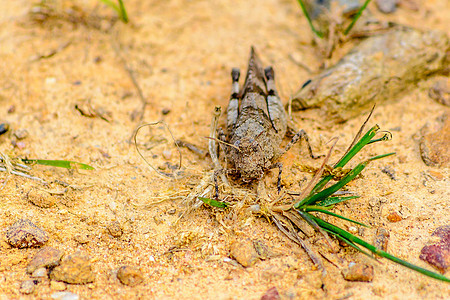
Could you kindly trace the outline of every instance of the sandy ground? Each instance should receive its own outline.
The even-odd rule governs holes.
[[[65,1],[49,1],[56,14],[41,21],[34,14],[32,1],[0,1],[0,121],[9,123],[12,131],[0,137],[0,151],[14,157],[75,160],[93,165],[96,171],[73,171],[40,166],[33,166],[33,174],[51,182],[59,180],[73,185],[60,195],[55,195],[58,204],[50,208],[40,208],[30,203],[25,195],[32,189],[62,191],[64,187],[56,183],[46,186],[29,179],[1,174],[2,185],[0,207],[0,299],[49,298],[53,292],[47,280],[37,285],[32,297],[19,293],[20,282],[28,278],[25,266],[38,249],[15,249],[6,244],[5,229],[20,218],[28,218],[49,233],[48,244],[69,254],[81,249],[90,254],[96,275],[96,282],[85,285],[67,285],[67,290],[87,299],[151,298],[166,299],[258,299],[274,285],[283,298],[372,299],[433,299],[450,297],[450,286],[383,260],[381,264],[351,250],[343,249],[338,255],[347,261],[360,261],[374,265],[376,278],[370,283],[344,281],[338,268],[325,260],[328,276],[322,279],[305,252],[264,219],[202,207],[176,222],[184,211],[182,201],[212,167],[210,159],[182,149],[184,178],[177,180],[161,178],[142,161],[129,139],[140,121],[142,102],[125,66],[131,69],[148,103],[141,123],[165,120],[176,137],[206,150],[212,114],[215,106],[226,107],[230,91],[230,69],[235,66],[245,70],[251,44],[256,47],[264,63],[273,65],[277,74],[279,92],[285,102],[311,75],[288,57],[295,57],[314,71],[321,65],[315,49],[311,44],[312,35],[296,1],[279,0],[255,1],[126,1],[131,23],[127,25],[118,22],[111,27],[114,12],[95,1]],[[395,151],[398,155],[371,164],[360,179],[351,184],[350,189],[363,196],[335,209],[341,213],[374,226],[360,233],[364,239],[372,242],[377,227],[385,227],[391,232],[388,251],[419,266],[432,268],[419,259],[419,253],[437,227],[450,224],[448,169],[426,167],[420,158],[416,134],[423,125],[441,115],[445,108],[428,97],[427,89],[436,81],[431,78],[406,95],[378,107],[370,123],[392,131],[393,141],[376,145],[362,153],[361,157]],[[334,136],[340,137],[335,155],[343,152],[364,119],[364,115],[341,125],[324,126],[325,118],[318,111],[306,111],[292,114],[297,126],[308,131],[315,151],[325,154],[327,141]],[[447,0],[420,2],[420,11],[401,9],[389,17],[377,14],[374,5],[370,6],[376,17],[426,29],[448,30],[450,8]],[[168,132],[161,125],[141,130],[138,140],[139,147],[152,165],[167,169],[178,162],[178,155]],[[234,239],[259,239],[276,255],[246,269],[229,261],[229,246]],[[299,171],[294,163],[318,166],[318,162],[308,158],[305,148],[297,146],[281,160],[285,163],[284,183],[292,190],[300,190],[300,181],[308,175]],[[114,275],[121,265],[140,266],[146,282],[136,287],[123,286]],[[74,107],[88,103],[106,118],[82,116]],[[117,239],[108,233],[107,225],[116,220],[125,233]],[[24,128],[29,134],[17,147],[13,146],[13,132]],[[385,216],[398,211],[405,219],[391,224]],[[267,185],[275,191],[276,171],[267,175]],[[397,180],[392,180],[380,170],[387,166],[394,170]],[[234,182],[233,192],[237,197],[247,191]],[[87,243],[79,243],[82,235],[87,236]],[[346,229],[349,224],[334,221]]]

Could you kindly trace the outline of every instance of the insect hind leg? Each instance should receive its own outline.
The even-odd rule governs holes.
[[[229,133],[232,132],[233,129],[237,121],[239,112],[239,84],[240,70],[237,68],[233,68],[231,72],[232,82],[232,90],[230,99],[227,110],[227,129]]]
[[[270,121],[273,127],[277,133],[285,127],[287,123],[287,119],[286,114],[281,101],[278,94],[276,90],[275,80],[275,76],[274,71],[272,67],[268,67],[264,69],[267,82],[267,89],[268,93],[266,101],[267,101],[267,107]]]

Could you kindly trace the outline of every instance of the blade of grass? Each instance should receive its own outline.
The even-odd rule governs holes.
[[[366,0],[359,10],[358,10],[349,26],[345,29],[344,34],[345,35],[347,35],[350,31],[358,19],[359,19],[363,12],[366,8],[368,4],[369,4],[371,0]]]
[[[345,155],[335,164],[333,168],[343,168],[357,153],[373,139],[380,129],[378,125],[376,125],[369,129],[366,133],[357,143],[355,143],[353,147],[347,151]],[[321,180],[313,189],[310,194],[311,195],[322,189],[333,177],[332,175],[328,175],[321,179]]]
[[[202,201],[206,204],[214,207],[221,208],[225,208],[229,206],[230,204],[226,202],[218,201],[213,199],[201,197],[198,197],[198,199]]]
[[[340,180],[340,181],[326,189],[322,190],[322,191],[304,198],[302,201],[298,202],[293,206],[298,209],[305,205],[311,205],[328,197],[340,189],[352,180],[361,173],[363,169],[367,166],[368,163],[374,160],[380,159],[395,154],[393,153],[385,154],[373,157],[359,164]]]
[[[299,3],[304,14],[307,19],[309,25],[314,34],[316,34],[319,38],[323,38],[324,36],[324,34],[318,31],[314,26],[308,12],[304,3],[302,0],[298,0]]]
[[[348,240],[365,248],[378,256],[386,258],[394,262],[427,276],[446,282],[450,282],[450,279],[440,274],[433,272],[410,263],[394,256],[386,252],[381,250],[359,238],[344,230],[321,219],[313,216],[312,217],[317,224],[325,230],[332,231],[335,235]]]
[[[90,170],[94,170],[94,168],[93,167],[86,164],[72,161],[62,160],[52,160],[32,159],[22,159],[22,161],[26,164],[36,164],[49,166],[66,168],[69,169],[79,169]]]
[[[329,197],[326,199],[325,200],[316,202],[317,207],[318,206],[327,207],[333,205],[353,199],[359,198],[361,196],[349,196],[345,197]]]
[[[323,230],[335,237],[341,240],[346,243],[350,246],[371,258],[373,258],[373,255],[370,253],[364,250],[359,247],[354,243],[347,239],[343,237],[338,235],[332,231],[328,230],[329,229],[322,228],[322,230]]]
[[[127,14],[125,7],[122,0],[118,0],[119,5],[116,4],[116,3],[111,0],[99,0],[101,1],[116,11],[119,16],[119,17],[124,23],[128,23],[129,20]]]
[[[306,212],[318,212],[330,215],[347,221],[360,225],[365,227],[369,228],[371,227],[367,225],[351,219],[345,217],[327,210],[317,206],[305,206],[301,208]]]

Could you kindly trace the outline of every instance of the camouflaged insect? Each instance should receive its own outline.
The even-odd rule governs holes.
[[[262,65],[253,47],[252,46],[245,83],[240,93],[239,88],[239,79],[240,73],[239,69],[234,68],[231,73],[232,79],[232,93],[227,110],[227,127],[228,135],[221,139],[233,146],[225,148],[227,158],[232,166],[232,170],[236,172],[244,182],[248,182],[260,180],[268,169],[279,167],[281,172],[281,164],[275,162],[299,140],[303,138],[308,142],[307,135],[303,130],[298,132],[284,149],[279,147],[287,131],[287,115],[275,87],[274,69],[270,66],[263,70]],[[308,143],[310,154],[314,156]]]

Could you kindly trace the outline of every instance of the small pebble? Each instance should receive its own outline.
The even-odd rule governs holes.
[[[432,235],[440,238],[439,242],[423,247],[421,251],[420,258],[435,267],[443,274],[449,269],[450,265],[450,225],[446,225],[439,227],[434,231]]]
[[[14,131],[13,135],[18,139],[16,140],[20,140],[25,139],[28,135],[28,131],[25,129],[19,129],[15,131]]]
[[[31,274],[36,270],[40,268],[53,268],[59,264],[64,252],[49,246],[43,248],[36,253],[32,259],[28,264],[27,269],[27,273]]]
[[[261,300],[277,300],[281,299],[281,298],[276,287],[273,287],[266,291],[266,292],[261,298]]]
[[[357,263],[351,262],[348,267],[342,270],[342,274],[345,280],[352,281],[358,281],[371,282],[373,279],[374,275],[374,271],[373,266],[360,263]]]
[[[64,282],[56,281],[52,280],[51,282],[50,280],[50,289],[54,291],[63,291],[67,288],[65,283]]]
[[[1,123],[0,126],[0,135],[4,134],[5,133],[9,130],[9,125],[6,123]]]
[[[358,231],[357,227],[353,226],[349,226],[348,229],[348,231],[352,234],[356,234]]]
[[[162,114],[165,115],[169,114],[171,111],[169,108],[163,108],[162,110]]]
[[[169,210],[168,209],[167,214],[172,215],[174,215],[176,213],[176,209],[174,208]]]
[[[76,294],[69,292],[56,292],[52,294],[49,296],[53,299],[60,300],[79,300],[79,296]]]
[[[141,271],[137,268],[132,266],[123,266],[121,267],[120,267],[117,273],[117,277],[122,284],[130,286],[135,286],[140,284],[143,282],[144,278]]]
[[[55,197],[54,197],[49,193],[44,191],[36,190],[32,189],[34,190],[29,191],[27,195],[27,199],[33,204],[39,207],[44,208],[49,208],[55,205],[56,201]]]
[[[261,240],[255,240],[254,242],[253,240],[253,245],[257,253],[259,258],[263,260],[267,259],[270,255],[270,252],[266,244]]]
[[[255,249],[253,243],[250,239],[244,239],[246,240],[236,241],[231,244],[230,251],[230,255],[239,263],[243,266],[245,267],[249,267],[254,265],[259,259],[258,254]]]
[[[391,212],[387,217],[388,221],[392,222],[392,223],[401,221],[403,218],[396,212]]]
[[[109,233],[114,237],[118,238],[118,237],[122,236],[123,232],[123,231],[119,223],[120,222],[114,221],[110,223],[107,228]]]
[[[389,231],[383,228],[378,228],[374,242],[374,246],[384,251],[387,251],[388,242],[390,237],[390,235]]]
[[[172,152],[169,150],[164,150],[162,154],[163,158],[167,160],[170,160],[172,156]]]
[[[46,278],[48,276],[47,269],[42,267],[43,268],[39,268],[34,271],[31,275],[32,278]]]
[[[35,247],[39,247],[46,243],[49,238],[47,233],[27,219],[20,219],[8,228],[6,234],[6,239],[9,244],[14,247],[19,248]]]
[[[52,280],[61,281],[72,284],[83,284],[93,282],[95,279],[95,274],[92,269],[92,267],[89,256],[81,252],[77,252],[68,256],[61,262],[59,266],[55,267],[51,273],[50,272],[50,277]]]
[[[443,121],[437,123],[442,123],[441,128],[436,131],[427,134],[423,134],[419,141],[419,147],[422,159],[426,165],[436,167],[450,167],[450,118],[446,114],[440,117]],[[427,132],[426,126],[420,130],[422,132]]]
[[[376,4],[380,12],[387,14],[395,12],[397,7],[398,1],[399,0],[376,0]]]
[[[76,234],[73,238],[77,243],[82,244],[87,244],[90,240],[90,236],[88,234],[80,233],[81,234]]]
[[[26,294],[28,295],[33,293],[35,289],[35,284],[33,280],[25,280],[24,282],[23,280],[20,286],[20,291],[22,294]]]

